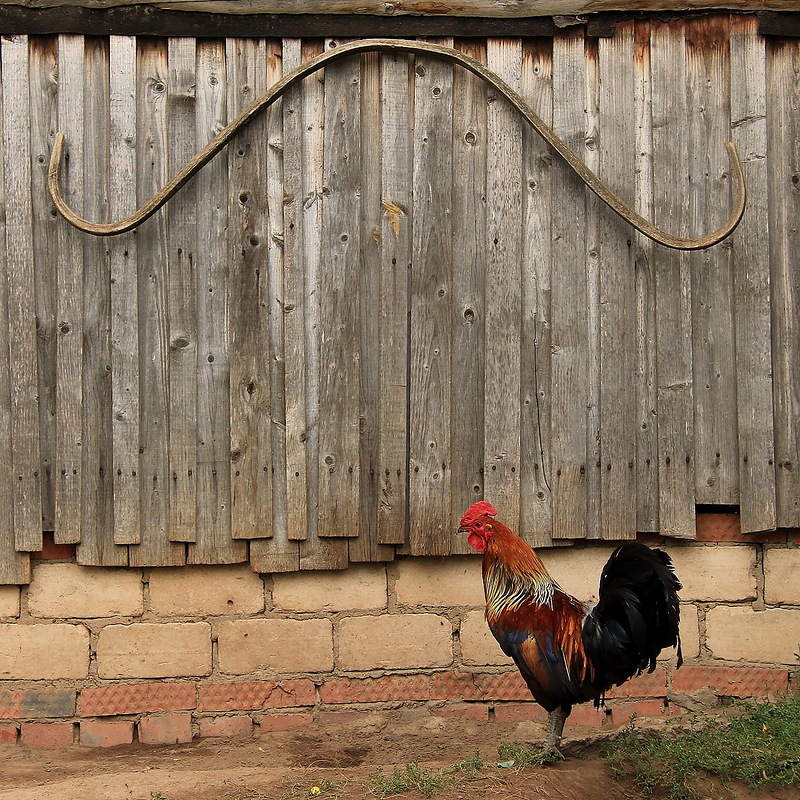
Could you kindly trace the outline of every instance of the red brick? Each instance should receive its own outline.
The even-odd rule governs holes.
[[[174,683],[161,682],[129,685],[115,685],[100,687],[89,687],[80,691],[80,716],[89,717],[167,711],[189,710],[195,708],[195,684],[187,682]]]
[[[0,718],[10,719],[25,718],[46,718],[69,717],[73,716],[75,712],[75,701],[76,693],[74,689],[36,688],[38,689],[0,689]]]
[[[517,722],[527,720],[533,720],[539,722],[546,722],[548,717],[547,713],[538,703],[531,701],[532,702],[506,703],[499,703],[494,706],[494,719],[499,722]]]
[[[340,711],[320,711],[317,716],[317,721],[321,724],[331,724],[333,725],[346,724],[353,721],[363,719],[364,712],[359,710],[351,710],[349,711],[344,710]],[[269,718],[264,717],[261,724],[264,725],[264,721]]]
[[[666,541],[666,537],[654,532],[639,532],[636,536],[636,541],[650,545],[656,546],[662,544]]]
[[[224,711],[253,710],[307,706],[313,706],[316,701],[315,683],[307,679],[292,679],[278,682],[272,681],[251,681],[203,684],[199,686],[198,711]]]
[[[448,704],[437,709],[436,714],[442,717],[448,717],[467,718],[479,720],[488,720],[488,707],[482,703],[455,703],[453,704]]]
[[[788,691],[788,669],[718,667],[714,666],[690,666],[681,668],[673,674],[672,688],[675,693],[690,694],[709,688],[718,696],[741,697],[758,696]]]
[[[21,735],[20,740],[22,744],[30,747],[46,749],[54,749],[72,746],[74,739],[74,724],[70,722],[40,723],[34,722],[23,722],[21,726]]]
[[[170,714],[150,715],[142,717],[139,722],[139,741],[144,744],[171,744],[192,742],[192,713],[172,713]]]
[[[227,717],[201,718],[199,722],[200,737],[235,737],[252,736],[253,724],[252,719],[248,716],[231,716]]]
[[[647,718],[660,717],[664,716],[666,708],[664,702],[660,700],[638,700],[638,701],[609,704],[611,721],[615,725],[627,724],[634,716],[638,718]]]
[[[398,701],[420,701],[429,699],[430,695],[429,677],[424,675],[413,675],[411,676],[388,676],[377,678],[344,678],[327,680],[320,688],[320,695],[322,703],[360,703]]]
[[[42,551],[31,552],[31,558],[38,560],[67,560],[74,559],[76,552],[76,546],[73,544],[56,544],[54,540],[54,536],[52,532],[44,532],[43,537],[43,546]]]
[[[566,724],[571,724],[582,727],[587,727],[598,728],[603,726],[607,715],[606,709],[596,709],[592,703],[586,703],[574,706]]]
[[[431,680],[431,699],[486,700],[530,700],[531,694],[518,671],[497,674],[459,673],[448,672],[435,674]]]
[[[658,667],[652,674],[646,672],[639,676],[633,678],[620,686],[612,687],[606,694],[606,698],[657,697],[666,697],[666,672]]]
[[[112,722],[89,720],[82,720],[79,726],[80,744],[87,747],[108,747],[129,744],[133,742],[133,731],[134,723],[130,721],[110,721]]]
[[[775,531],[752,534],[742,534],[740,524],[739,514],[726,513],[718,514],[711,513],[696,515],[696,540],[707,542],[754,543],[784,543],[788,540],[786,531]]]
[[[18,729],[17,725],[13,723],[9,723],[0,723],[0,743],[15,743],[17,739]]]
[[[278,714],[269,714],[262,716],[259,724],[262,732],[271,732],[287,730],[313,723],[313,716],[309,713],[280,713]],[[364,716],[359,712],[353,712],[352,717],[358,717]]]

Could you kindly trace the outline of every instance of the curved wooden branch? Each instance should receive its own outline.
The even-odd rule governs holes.
[[[732,206],[728,219],[720,228],[700,238],[682,238],[660,230],[615,195],[544,122],[519,95],[498,76],[481,63],[454,49],[428,43],[389,39],[369,39],[348,43],[320,55],[296,68],[276,83],[233,120],[174,175],[167,184],[133,213],[117,222],[97,223],[84,219],[74,212],[65,201],[60,185],[60,169],[64,153],[65,139],[62,132],[56,134],[48,171],[48,188],[56,208],[70,224],[83,231],[98,236],[116,235],[134,229],[156,212],[188,181],[226,145],[237,132],[284,94],[288,89],[327,64],[352,54],[367,52],[402,53],[420,53],[457,63],[492,86],[510,102],[537,133],[558,153],[585,184],[617,214],[642,234],[667,247],[682,250],[696,250],[708,248],[726,238],[737,226],[744,212],[747,197],[744,176],[735,145],[731,142],[727,143],[734,194]]]

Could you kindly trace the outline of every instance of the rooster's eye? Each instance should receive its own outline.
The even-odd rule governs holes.
[[[475,525],[476,528],[481,528],[483,524],[481,522],[477,522]]]

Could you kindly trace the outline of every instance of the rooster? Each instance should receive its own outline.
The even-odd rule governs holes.
[[[504,653],[514,660],[535,700],[550,713],[542,760],[562,758],[559,748],[565,722],[574,704],[591,701],[599,708],[608,689],[648,670],[652,672],[661,649],[677,647],[678,668],[682,662],[679,634],[679,602],[677,592],[682,588],[668,554],[633,541],[616,547],[601,573],[598,602],[591,610],[560,588],[535,552],[519,536],[493,518],[498,512],[486,501],[474,503],[463,516],[459,532],[468,533],[468,543],[483,556],[482,569],[486,603],[486,620]]]

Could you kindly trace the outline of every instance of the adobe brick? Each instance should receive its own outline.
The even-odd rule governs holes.
[[[273,601],[276,607],[282,610],[304,612],[333,612],[358,609],[363,610],[381,610],[387,607],[387,582],[385,566],[376,564],[351,566],[346,570],[281,573],[273,574]]]
[[[680,626],[681,648],[684,660],[698,657],[700,650],[699,621],[699,613],[697,607],[688,603],[681,603],[680,608]],[[662,658],[672,663],[676,662],[676,652],[674,648],[662,652]]]
[[[764,668],[713,666],[686,666],[672,674],[672,691],[681,694],[694,694],[710,688],[718,696],[742,698],[775,694],[788,691],[788,670]]]
[[[181,678],[211,674],[211,626],[206,622],[178,622],[150,623],[141,622],[131,625],[108,625],[101,630],[97,642],[97,673],[102,678]]]
[[[227,620],[219,623],[218,630],[219,669],[225,674],[248,674],[260,669],[269,669],[277,673],[298,672],[330,672],[333,668],[333,643],[331,622],[325,619],[296,620],[292,619],[251,619],[247,620]]]
[[[401,558],[395,563],[396,581],[394,587],[395,600],[401,605],[426,607],[483,606],[485,601],[481,573],[480,558],[473,556],[452,556],[446,559],[436,558]]]
[[[89,663],[89,632],[83,625],[63,624],[25,624],[0,624],[0,642],[4,643],[0,651],[0,679],[30,680],[75,679],[88,677]]]
[[[65,619],[85,619],[118,616],[140,616],[143,611],[143,591],[141,575],[138,571],[124,571],[107,568],[82,566],[70,563],[43,563],[34,567],[32,579],[28,589],[28,610],[32,616],[40,618]]]
[[[765,601],[769,604],[787,604],[800,605],[800,581],[798,577],[800,573],[800,549],[767,548],[764,553]]]
[[[133,743],[134,721],[109,721],[81,720],[79,726],[80,745],[87,747],[111,747]]]
[[[5,722],[0,722],[0,744],[12,744],[16,743],[18,734],[18,727],[15,723]]]
[[[706,643],[716,658],[732,661],[742,659],[748,662],[795,665],[800,627],[800,609],[773,608],[755,612],[750,606],[717,606],[706,612]]]
[[[154,568],[149,572],[149,607],[152,612],[162,617],[237,614],[255,614],[264,610],[264,587],[262,579],[246,565],[228,566],[197,566]]]
[[[596,601],[598,595],[599,581],[602,570],[616,545],[594,544],[590,546],[561,547],[537,550],[548,571],[563,589],[583,602]]]
[[[252,719],[248,716],[221,716],[223,717],[201,718],[199,721],[199,734],[201,738],[210,737],[245,737],[252,736],[253,730],[253,724]]]
[[[168,714],[150,715],[142,717],[138,722],[139,741],[144,744],[171,744],[192,742],[192,713],[166,713]]]
[[[98,687],[87,687],[80,691],[80,714],[85,717],[93,717],[168,711],[189,710],[196,707],[196,688],[193,682],[160,682],[158,683],[143,683],[130,685],[120,684]]]
[[[467,612],[462,619],[460,630],[460,639],[462,659],[464,664],[473,665],[508,665],[513,664],[513,660],[505,655],[489,629],[485,619],[484,610]]]
[[[0,586],[0,618],[15,618],[19,616],[20,608],[20,588],[17,586]]]
[[[273,681],[249,681],[201,684],[199,688],[198,711],[219,711],[264,710],[274,708],[284,708],[316,705],[316,688],[314,683],[307,679],[287,679],[279,682]]]
[[[338,651],[337,665],[341,670],[412,669],[449,666],[453,662],[452,625],[446,617],[428,613],[350,617],[342,619],[337,625]]]
[[[741,532],[740,518],[738,514],[730,513],[708,513],[696,515],[696,540],[706,542],[751,543],[786,543],[787,535],[785,531],[774,531],[751,534],[745,534]]]
[[[20,743],[28,747],[44,749],[57,749],[71,746],[74,742],[74,724],[70,722],[55,722],[51,723],[35,722],[22,722],[20,729]]]
[[[320,698],[323,703],[360,703],[402,701],[424,701],[430,698],[429,678],[425,675],[411,675],[407,676],[385,676],[377,678],[335,678],[327,680],[320,688]]]
[[[756,553],[756,547],[717,545],[719,546],[670,544],[664,548],[672,558],[676,573],[683,585],[680,595],[681,601],[720,601],[729,602],[754,599],[756,595],[756,579],[754,573]]]
[[[314,720],[312,714],[308,713],[279,713],[275,714],[269,714],[262,716],[259,722],[259,727],[262,732],[274,732],[288,730],[311,724]]]
[[[61,718],[74,716],[76,701],[76,693],[74,689],[58,689],[42,687],[19,689],[0,689],[0,718],[11,719]]]
[[[607,691],[606,698],[636,698],[665,697],[667,692],[666,679],[666,672],[658,667],[653,673],[646,672],[627,681],[620,686],[613,687]]]
[[[488,707],[482,703],[474,703],[452,703],[444,705],[436,710],[437,716],[452,718],[463,718],[474,719],[484,721],[488,719]]]

